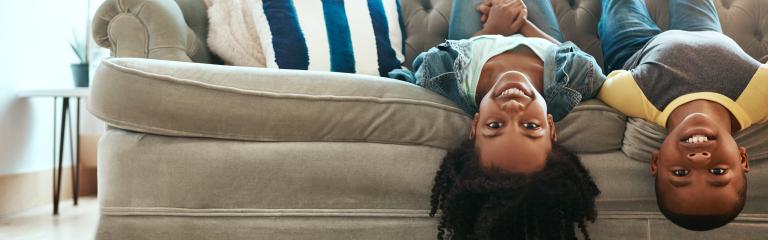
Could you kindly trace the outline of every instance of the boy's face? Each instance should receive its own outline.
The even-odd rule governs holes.
[[[546,113],[547,109],[544,99],[535,89],[525,74],[515,71],[509,71],[498,74],[498,79],[479,104],[479,112],[474,116],[472,128],[470,134],[475,140],[475,147],[478,152],[480,163],[485,169],[493,169],[517,173],[528,173],[540,170],[545,166],[547,156],[551,150],[555,135],[554,123],[552,116]]]
[[[679,214],[698,215],[710,215],[723,214],[733,210],[735,205],[739,202],[739,193],[746,184],[744,175],[749,169],[745,148],[738,147],[734,139],[728,130],[721,127],[711,118],[705,114],[689,114],[679,125],[670,132],[662,144],[661,149],[652,153],[651,172],[656,178],[656,188],[666,199],[660,199],[666,205],[669,210]]]

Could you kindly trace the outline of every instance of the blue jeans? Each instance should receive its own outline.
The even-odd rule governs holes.
[[[653,22],[643,0],[602,0],[602,16],[598,25],[598,32],[604,57],[604,73],[609,73],[614,70],[622,69],[626,61],[655,36],[663,31]],[[709,0],[669,0],[669,22],[668,29],[673,30],[698,31],[713,31],[722,32],[718,16],[714,6]]]
[[[452,5],[451,16],[449,26],[448,39],[453,40],[469,38],[482,29],[481,14],[476,9],[477,5],[483,2],[483,0],[454,0]],[[528,9],[528,19],[544,32],[562,43],[563,39],[553,8],[549,0],[523,0]]]

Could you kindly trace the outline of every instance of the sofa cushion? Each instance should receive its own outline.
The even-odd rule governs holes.
[[[296,239],[297,233],[302,238],[323,239],[345,239],[354,231],[353,239],[378,239],[376,233],[386,234],[391,239],[404,239],[401,231],[415,237],[405,239],[427,239],[435,234],[437,218],[428,218],[430,190],[433,176],[445,151],[434,147],[368,143],[315,142],[259,142],[160,136],[110,128],[102,139],[99,154],[100,207],[103,221],[99,228],[99,239],[124,238],[137,239],[201,239],[206,233],[188,234],[199,230],[197,226],[190,230],[189,223],[212,231],[235,231],[234,238]],[[657,210],[652,181],[647,162],[633,161],[618,150],[609,153],[579,154],[602,191],[597,204],[599,215],[597,223],[588,229],[595,239],[616,239],[609,237],[629,230],[634,233],[652,234],[655,228],[647,229],[649,222],[670,230],[676,230]],[[715,230],[719,232],[737,232],[734,226],[752,233],[759,230],[765,231],[764,223],[768,220],[766,204],[762,204],[768,197],[768,190],[760,184],[749,184],[747,205],[738,219],[727,227]],[[749,176],[750,183],[766,182],[767,174]],[[753,166],[755,173],[768,170],[762,163]],[[695,235],[684,239],[709,239]],[[217,224],[216,228],[204,228],[205,224]],[[760,239],[750,235],[740,239]]]
[[[627,117],[623,114],[596,99],[592,99],[580,103],[564,118],[556,123],[556,127],[558,134],[557,142],[566,148],[579,153],[597,153],[621,150],[625,130]]]
[[[432,180],[446,150],[427,146],[372,143],[324,142],[261,142],[162,136],[110,128],[101,140],[99,150],[99,183],[100,206],[109,213],[130,212],[181,213],[185,209],[206,209],[210,212],[229,209],[241,209],[231,214],[256,215],[300,214],[331,215],[375,215],[380,214],[427,215]]]
[[[99,198],[102,217],[97,239],[217,239],[222,236],[234,239],[428,239],[436,234],[436,219],[428,217],[429,199],[433,176],[446,150],[425,146],[372,143],[321,142],[260,142],[161,136],[112,128],[102,137],[99,149]]]
[[[130,130],[165,135],[261,141],[308,141],[369,142],[431,146],[445,149],[453,147],[468,136],[470,118],[446,99],[425,89],[408,83],[386,78],[339,73],[264,69],[142,59],[122,59],[104,60],[97,71],[91,91],[89,111],[111,125]]]

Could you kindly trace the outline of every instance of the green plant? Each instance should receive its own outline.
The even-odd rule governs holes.
[[[89,52],[87,40],[89,34],[77,34],[76,30],[72,28],[72,37],[69,44],[72,49],[79,59],[79,63],[84,64],[90,62]]]

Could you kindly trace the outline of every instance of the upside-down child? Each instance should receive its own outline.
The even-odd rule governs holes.
[[[449,37],[451,39],[420,55],[414,62],[415,75],[408,80],[449,98],[473,118],[469,139],[459,148],[449,152],[436,175],[432,198],[432,215],[441,210],[438,239],[451,235],[453,239],[574,239],[577,226],[588,239],[585,222],[595,220],[594,198],[599,194],[599,190],[577,156],[556,144],[555,121],[561,119],[581,100],[595,97],[604,77],[599,66],[592,57],[571,43],[562,43],[555,16],[549,1],[490,0],[484,1],[454,1]]]
[[[737,145],[732,134],[753,124],[768,121],[768,68],[745,53],[733,40],[722,34],[717,13],[709,0],[669,0],[669,31],[662,32],[651,19],[643,2],[639,0],[604,1],[602,15],[598,29],[606,61],[606,72],[611,72],[598,95],[604,102],[630,116],[642,118],[666,128],[669,132],[660,149],[652,152],[651,172],[655,177],[656,200],[662,213],[675,224],[691,230],[709,230],[729,223],[740,213],[744,205],[747,186],[746,176],[749,166],[746,149]]]

